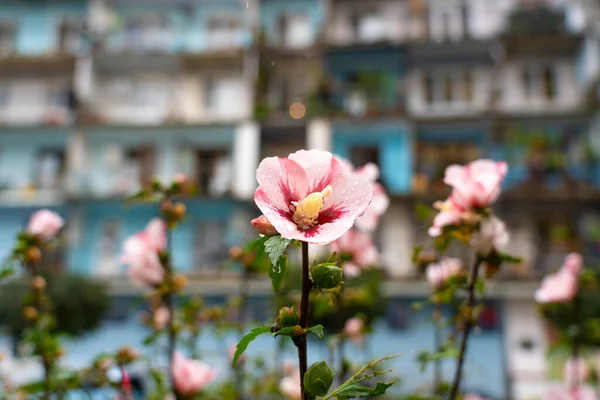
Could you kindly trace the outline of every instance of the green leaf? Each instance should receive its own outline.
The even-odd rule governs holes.
[[[271,279],[272,286],[275,292],[279,292],[282,283],[286,273],[288,265],[287,256],[281,256],[276,264],[272,265],[269,269],[269,276]]]
[[[475,284],[475,288],[480,295],[483,295],[485,292],[485,280],[483,279],[478,279]]]
[[[266,333],[270,333],[270,326],[263,326],[252,329],[249,333],[244,336],[236,346],[236,350],[232,362],[232,367],[235,367],[237,361],[247,348],[249,344],[259,336]]]
[[[345,399],[360,398],[383,395],[389,387],[390,387],[396,382],[392,381],[390,382],[376,382],[375,387],[369,387],[361,385],[357,383],[352,383],[343,388],[336,392],[335,396],[339,399]]]
[[[280,236],[272,236],[265,242],[264,246],[265,252],[269,257],[273,266],[276,266],[280,259],[283,255],[292,241],[289,239],[285,239]]]
[[[510,254],[505,253],[497,252],[497,256],[500,260],[500,261],[508,263],[520,263],[522,260],[522,258],[510,255]]]
[[[296,331],[295,326],[290,326],[292,327],[284,327],[279,330],[276,332],[272,333],[273,338],[274,337],[281,336],[294,336]]]
[[[308,328],[308,331],[314,334],[321,339],[324,337],[324,329],[323,325],[319,325],[321,324],[314,326]]]
[[[418,263],[420,254],[422,251],[424,247],[423,245],[419,245],[414,247],[412,257],[411,259],[413,263]]]
[[[153,344],[156,340],[160,337],[161,333],[160,331],[156,332],[155,332],[149,335],[143,340],[143,344],[146,346]]]

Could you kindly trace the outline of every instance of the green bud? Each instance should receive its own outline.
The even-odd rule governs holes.
[[[294,307],[284,307],[280,309],[276,322],[280,327],[291,327],[295,326],[299,324],[299,318],[296,312]]]
[[[313,266],[311,270],[312,278],[314,282],[315,286],[324,289],[331,289],[337,287],[342,281],[343,274],[341,269],[336,264],[330,263],[325,263]]]
[[[320,361],[313,364],[304,375],[303,380],[303,384],[306,392],[311,396],[323,396],[327,394],[333,381],[334,374],[325,361]]]

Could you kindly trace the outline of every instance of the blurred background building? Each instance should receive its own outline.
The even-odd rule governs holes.
[[[381,167],[381,181],[393,200],[377,236],[389,278],[385,290],[397,304],[389,313],[386,335],[404,342],[415,340],[414,349],[430,344],[427,325],[410,320],[408,302],[429,292],[411,261],[412,247],[426,239],[426,227],[413,215],[415,204],[430,204],[449,193],[442,181],[445,166],[484,157],[507,160],[510,166],[503,196],[497,208],[511,228],[514,253],[523,257],[522,263],[506,266],[490,289],[490,303],[483,331],[473,342],[473,351],[485,355],[471,372],[474,387],[486,388],[491,396],[523,398],[538,394],[546,378],[545,355],[547,336],[531,297],[539,279],[545,272],[558,268],[566,252],[580,250],[591,264],[600,257],[600,85],[600,7],[595,0],[3,0],[0,6],[0,253],[6,254],[34,208],[54,208],[68,219],[64,245],[55,261],[76,272],[108,280],[116,299],[140,292],[125,281],[119,255],[123,239],[141,228],[156,213],[152,205],[123,206],[123,197],[148,184],[154,175],[168,181],[176,171],[188,174],[200,187],[200,195],[185,200],[191,217],[174,234],[175,264],[192,277],[193,291],[218,295],[234,290],[236,270],[226,261],[228,248],[254,236],[248,222],[257,212],[252,199],[257,164],[265,156],[284,156],[300,148],[325,148],[360,165],[372,161]],[[267,293],[270,285],[256,282],[252,293]]]

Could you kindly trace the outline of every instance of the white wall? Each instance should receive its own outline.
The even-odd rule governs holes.
[[[331,133],[332,133],[330,120],[325,119],[316,119],[310,121],[307,126],[307,149],[317,149],[322,150],[331,151]]]
[[[383,264],[391,277],[398,278],[413,276],[415,273],[415,269],[411,260],[413,252],[414,242],[414,238],[413,225],[411,215],[412,211],[409,205],[399,202],[392,202],[380,224],[381,252]]]
[[[505,348],[507,363],[507,371],[512,382],[513,396],[514,400],[525,400],[535,398],[541,398],[546,389],[546,362],[547,340],[544,326],[538,312],[536,303],[531,300],[507,300],[505,304],[504,324],[505,330]],[[520,345],[524,341],[530,341],[535,344],[532,349],[525,349]]]
[[[244,199],[248,199],[252,198],[257,185],[255,175],[256,168],[258,167],[260,154],[260,127],[257,123],[247,122],[236,127],[233,149],[233,160],[234,170],[232,191],[235,196]]]

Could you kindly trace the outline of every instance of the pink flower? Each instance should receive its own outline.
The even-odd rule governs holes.
[[[182,173],[176,173],[173,178],[174,182],[178,183],[179,185],[183,185],[187,183],[188,179],[187,175],[186,175]]]
[[[380,216],[386,212],[389,206],[390,201],[383,186],[377,182],[380,174],[379,167],[373,163],[368,163],[361,167],[355,170],[351,162],[340,157],[336,157],[345,169],[349,172],[353,172],[365,178],[372,184],[373,192],[372,200],[370,204],[363,214],[363,215],[356,219],[355,223],[355,227],[361,231],[370,232],[375,231],[378,225]]]
[[[555,383],[549,387],[547,391],[543,397],[543,400],[596,400],[597,398],[595,391],[591,386],[587,385],[582,385],[576,388],[569,388],[567,385]]]
[[[583,259],[581,255],[577,253],[569,253],[565,259],[562,269],[566,270],[574,275],[579,275],[583,268]]]
[[[31,234],[36,235],[40,238],[45,241],[49,240],[56,236],[60,230],[64,225],[64,220],[56,213],[47,209],[43,209],[34,213],[30,219],[27,228],[27,232]]]
[[[264,215],[260,215],[262,216],[256,218],[251,221],[251,223],[255,230],[260,234],[264,236],[273,236],[278,234],[277,230],[274,227]]]
[[[565,363],[563,370],[564,382],[567,387],[572,387],[578,385],[580,385],[588,379],[590,370],[584,358],[578,357],[577,359],[569,358]]]
[[[338,239],[330,244],[331,251],[336,252],[345,261],[344,266],[344,271],[350,276],[357,276],[362,269],[376,265],[379,259],[378,251],[374,245],[370,236],[357,230],[351,229]]]
[[[161,219],[155,218],[147,225],[146,229],[126,239],[123,248],[123,253],[121,260],[123,263],[129,265],[128,272],[129,276],[134,280],[147,285],[157,285],[161,283],[164,277],[164,270],[161,264],[158,253],[162,251],[166,248],[166,225]]]
[[[297,360],[287,359],[283,361],[281,369],[282,369],[283,374],[288,376],[296,374],[299,374],[298,369],[298,364]]]
[[[213,380],[216,375],[215,371],[206,364],[197,360],[187,359],[178,353],[176,353],[173,360],[171,371],[176,391],[180,394],[185,395],[195,394],[203,389]]]
[[[535,292],[535,300],[539,303],[557,303],[570,301],[574,298],[577,292],[577,278],[568,271],[561,270],[544,278],[539,289]]]
[[[505,248],[509,241],[510,237],[505,225],[504,222],[495,216],[490,216],[482,221],[480,225],[479,231],[473,234],[471,240],[471,244],[478,253],[483,255],[487,255],[494,250],[501,250]]]
[[[284,377],[280,382],[279,387],[280,392],[284,396],[289,400],[299,400],[302,398],[299,373],[298,373]]]
[[[254,196],[256,204],[282,237],[320,245],[325,245],[337,239],[350,229],[357,217],[365,211],[372,199],[372,188],[367,179],[349,171],[329,152],[317,150],[302,150],[292,154],[288,158],[270,157],[263,160],[257,170],[257,178],[259,185]]]
[[[357,343],[361,343],[364,338],[364,321],[358,317],[354,317],[348,320],[347,320],[344,326],[344,331],[345,335],[353,341]]]
[[[453,203],[448,200],[443,202],[439,201],[434,204],[434,208],[436,208],[441,211],[434,217],[433,224],[428,231],[429,236],[433,237],[437,237],[441,235],[444,228],[448,226],[456,225],[460,223],[463,215],[463,211],[455,206]]]
[[[462,261],[457,258],[443,258],[437,263],[431,264],[427,267],[426,274],[427,279],[434,288],[441,288],[449,279],[462,273]]]
[[[447,168],[445,172],[444,182],[453,188],[450,200],[459,208],[465,210],[476,209],[486,207],[490,205],[496,201],[501,192],[501,184],[508,170],[508,165],[504,162],[496,162],[491,160],[484,159],[477,160],[464,166],[456,165],[452,165]]]
[[[158,308],[154,311],[153,318],[153,325],[156,330],[160,330],[165,328],[169,322],[170,314],[169,310],[165,307],[163,306]]]

